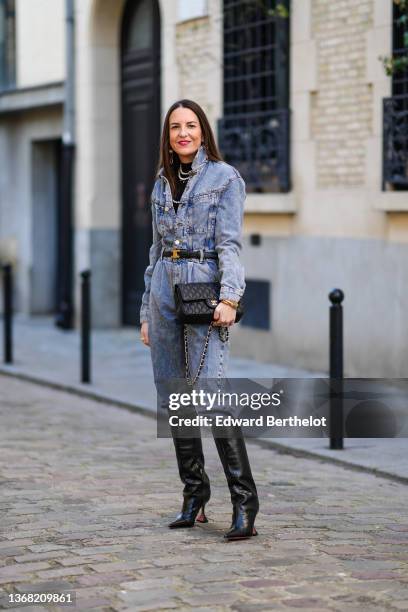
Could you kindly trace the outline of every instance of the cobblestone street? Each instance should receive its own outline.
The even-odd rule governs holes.
[[[252,443],[247,445],[262,507],[256,523],[260,536],[247,541],[226,543],[222,536],[230,524],[231,508],[227,486],[212,439],[204,439],[208,472],[212,485],[212,497],[207,507],[210,523],[185,530],[168,530],[167,523],[179,512],[182,497],[172,440],[157,439],[154,419],[104,404],[0,375],[0,480],[1,484],[0,591],[2,606],[18,608],[19,604],[8,605],[8,594],[30,590],[40,592],[75,591],[77,610],[237,610],[320,610],[357,611],[408,610],[408,486],[316,460],[296,458]],[[25,611],[58,609],[40,604],[20,608]]]

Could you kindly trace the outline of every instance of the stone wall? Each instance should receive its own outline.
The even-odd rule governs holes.
[[[312,133],[317,145],[317,188],[363,186],[365,182],[365,162],[366,140],[371,134],[373,104],[372,87],[365,82],[366,66],[366,48],[367,32],[372,26],[373,0],[338,0],[332,2],[325,0],[312,0],[312,33],[317,45],[318,91],[312,96]]]

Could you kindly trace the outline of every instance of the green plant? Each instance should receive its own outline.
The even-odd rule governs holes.
[[[278,3],[275,9],[268,9],[267,12],[268,16],[276,16],[282,18],[287,18],[289,17],[289,13],[288,9],[284,4],[280,3]]]
[[[408,68],[408,0],[393,0],[394,4],[398,6],[400,15],[397,20],[397,27],[407,28],[403,33],[404,54],[397,57],[389,56],[379,56],[379,59],[382,63],[387,76],[391,76],[397,73],[402,72]]]

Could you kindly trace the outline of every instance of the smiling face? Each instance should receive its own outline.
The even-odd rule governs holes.
[[[169,119],[169,134],[170,146],[173,151],[178,154],[181,162],[186,163],[192,162],[201,144],[202,138],[202,132],[198,117],[191,109],[183,107],[178,107],[171,112]]]

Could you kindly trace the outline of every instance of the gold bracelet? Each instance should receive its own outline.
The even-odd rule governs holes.
[[[238,308],[238,302],[236,301],[231,300],[227,299],[222,299],[221,302],[226,304],[236,309]]]

